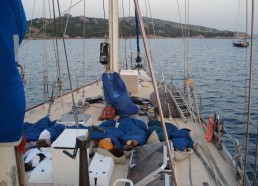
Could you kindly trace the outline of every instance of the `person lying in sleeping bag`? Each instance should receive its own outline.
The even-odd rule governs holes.
[[[147,129],[146,124],[142,121],[137,119],[131,118],[126,118],[119,122],[118,129],[122,130],[124,133],[124,135],[119,138],[119,141],[124,145],[131,145],[135,147],[136,146],[140,145],[140,146],[145,144],[147,139]]]
[[[106,138],[110,138],[112,142],[112,143],[115,147],[122,148],[122,144],[119,142],[118,138],[125,134],[124,133],[124,132],[116,127],[116,121],[114,120],[109,120],[100,124],[100,125],[97,127],[102,129],[106,132],[104,134],[103,132],[96,130],[92,130],[91,136],[91,140],[100,140]]]
[[[182,128],[184,129],[179,129],[174,125],[170,123],[165,123],[169,140],[171,140],[175,149],[175,150],[184,151],[188,149],[186,148],[193,148],[193,145],[194,143],[190,135],[190,129]],[[149,137],[154,130],[156,131],[160,141],[164,141],[165,140],[162,128],[161,122],[157,120],[150,120],[148,124],[149,127],[147,131],[148,137]]]
[[[116,127],[116,122],[117,121],[113,120],[106,121],[99,125],[98,127],[106,131],[103,133],[96,130],[92,131],[91,138],[93,140],[101,140],[107,138],[111,139],[110,140],[106,139],[107,144],[105,149],[111,150],[113,147],[124,148],[124,150],[132,150],[132,148],[136,147],[136,146],[145,144],[147,137],[147,133],[146,135],[147,128],[144,122],[143,121],[132,118],[128,118],[123,120],[119,123],[118,127]],[[107,143],[112,141],[112,145]]]
[[[74,126],[66,126],[62,124],[57,124],[56,121],[52,121],[48,118],[50,117],[45,117],[34,123],[34,124],[26,122],[25,124],[24,122],[24,135],[27,143],[28,142],[36,142],[36,146],[35,146],[33,147],[48,147],[59,137],[66,127],[67,128],[73,129],[77,128],[74,124]],[[86,127],[80,124],[78,128],[80,129],[86,129],[89,127]],[[28,145],[30,146],[27,148],[31,148],[34,146],[32,146]]]

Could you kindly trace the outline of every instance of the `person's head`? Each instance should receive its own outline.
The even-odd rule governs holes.
[[[115,157],[119,157],[118,158],[123,156],[124,154],[124,153],[123,149],[115,147],[114,148],[110,150],[110,154],[111,152]]]
[[[51,146],[51,142],[48,140],[44,139],[40,139],[40,140],[36,142],[36,146],[39,148],[44,147],[50,147]]]
[[[112,141],[110,138],[105,138],[98,141],[98,147],[101,148],[102,148],[109,151],[114,148]]]

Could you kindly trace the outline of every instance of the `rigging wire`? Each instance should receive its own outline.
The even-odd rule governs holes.
[[[189,24],[188,20],[189,12],[189,1],[185,0],[185,17],[184,34],[185,34],[184,39],[184,83],[183,81],[184,89],[184,93],[186,96],[186,81],[188,78],[188,71],[187,73],[188,65],[188,42],[189,40],[187,36],[187,33],[190,33],[187,31],[189,28]]]
[[[191,77],[190,76],[189,71],[189,44],[190,30],[189,26],[190,20],[189,21],[190,17],[189,0],[187,0],[187,35],[186,44],[187,42],[186,47],[186,64],[187,70],[186,68],[187,72],[187,78]]]
[[[55,12],[55,4],[54,0],[52,0],[53,16],[54,17],[53,20],[55,32],[55,42],[52,42],[55,44],[56,58],[57,74],[57,80],[56,85],[60,94],[61,94],[62,106],[63,112],[64,114],[64,106],[63,97],[62,88],[61,73],[60,62],[59,53],[58,42],[57,37],[58,39],[57,32],[57,26]],[[54,83],[52,87],[52,92],[51,101],[48,109],[48,113],[46,114],[50,115],[51,108],[53,103],[55,100],[54,96],[53,96],[55,88],[55,87]],[[57,2],[59,6],[59,2],[57,0]]]
[[[246,34],[245,32],[245,38],[247,42],[248,34],[248,0],[246,0],[246,32],[245,30]]]
[[[52,43],[54,51],[55,57],[56,67],[58,67],[58,54],[56,48],[55,41],[55,37],[52,38]],[[50,100],[53,102],[55,100],[54,95],[54,91],[55,87],[54,84],[56,83],[55,81],[51,84],[53,84],[52,89],[52,92]],[[51,6],[50,0],[48,0],[48,6],[49,4],[48,8],[49,8],[50,19],[52,19]],[[51,32],[52,30],[52,34],[54,37],[54,29],[52,26]],[[50,106],[49,108],[49,110],[48,115],[50,111]],[[58,73],[57,74],[58,76]],[[54,86],[54,89],[53,87]],[[64,110],[63,111],[64,113]]]
[[[185,23],[184,28],[181,21],[181,16],[179,6],[179,2],[177,1],[179,13],[179,15],[181,26],[184,43],[184,91],[186,94],[186,82],[187,78],[189,78],[188,58],[189,38],[190,34],[189,29],[189,5],[189,0],[185,0]],[[225,179],[218,168],[214,159],[208,147],[204,138],[202,137],[202,141],[204,145],[204,148],[202,148],[203,152],[207,159],[210,167],[213,173],[214,177],[215,180],[218,185],[221,184],[219,180],[218,179],[218,174],[220,178],[224,185],[227,185],[227,183]],[[200,122],[200,116],[198,113],[199,120]],[[199,133],[203,130],[198,130],[199,132]],[[200,136],[204,136],[201,133]],[[202,128],[202,126],[199,127]],[[216,172],[217,174],[214,173]]]
[[[31,33],[33,20],[35,9],[35,4],[36,0],[34,0],[32,11],[30,23],[30,25],[28,29],[28,38],[27,39],[29,40],[31,36]],[[27,61],[28,57],[28,49],[29,45],[27,45],[25,52],[25,61]],[[23,64],[24,66],[24,75],[25,77],[25,63]],[[26,82],[25,78],[24,78],[23,76],[24,80]],[[21,44],[25,42],[23,40],[23,42]],[[25,85],[25,84],[24,82],[24,87]],[[22,66],[21,67],[22,69]]]
[[[245,64],[245,72],[244,89],[244,105],[243,112],[244,110],[243,115],[243,128],[244,130],[242,131],[246,131],[247,130],[246,126],[247,128],[247,115],[246,117],[247,109],[247,93],[248,71],[248,47],[246,47],[245,54],[245,59],[246,63]],[[246,0],[246,41],[247,41],[248,25],[248,0]],[[245,144],[245,142],[246,138],[243,138],[243,144]]]
[[[257,162],[258,150],[258,137],[256,134],[256,150],[255,159],[254,174],[253,182],[253,186],[256,186],[256,181],[257,177],[256,179],[257,173],[257,168],[258,160]],[[256,126],[257,128],[257,135],[258,133],[258,121]]]
[[[244,168],[244,172],[243,185],[245,185],[247,181],[246,182],[247,165],[248,157],[248,153],[249,145],[248,147],[249,142],[249,138],[250,122],[251,103],[252,85],[252,74],[253,56],[253,48],[254,30],[254,0],[252,0],[252,6],[251,23],[251,38],[250,53],[250,57],[249,74],[249,84],[248,101],[248,114],[247,121],[246,136],[245,153]]]
[[[126,71],[128,69],[127,54],[127,44],[126,39],[127,38],[123,37],[123,23],[125,23],[125,20],[124,11],[125,13],[124,8],[124,0],[122,0],[122,6],[121,4],[122,8],[122,23],[120,23],[121,25],[121,36],[119,37],[123,38],[124,44],[124,54],[123,67],[124,65],[124,60],[125,62],[125,67]]]
[[[70,89],[72,97],[72,99],[73,107],[76,108],[75,103],[73,91],[71,79],[71,76],[70,71],[68,58],[67,54],[66,45],[65,41],[64,36],[62,38],[64,50],[65,56],[65,58],[67,69],[69,81]],[[61,14],[59,0],[57,0],[58,9],[60,20],[61,28],[63,33],[63,24]],[[77,111],[74,111],[74,116],[76,128],[77,127],[79,126],[78,119]]]
[[[55,45],[56,49],[57,65],[56,63],[57,67],[57,82],[59,85],[59,91],[61,88],[61,75],[60,64],[59,51],[58,42],[57,37],[58,39],[57,30],[57,26],[55,12],[55,5],[54,0],[52,0],[53,12],[54,19],[53,20],[55,31]]]
[[[83,65],[82,69],[83,73],[82,71],[83,81],[83,86],[85,85],[85,48],[86,32],[86,0],[84,0],[84,16],[83,20],[84,18],[83,31]],[[83,87],[82,95],[83,99],[84,98],[85,90]]]
[[[48,64],[47,55],[46,38],[46,0],[42,0],[43,8],[43,28],[44,26],[43,33],[43,39],[44,37],[43,42],[43,79],[44,95],[44,102],[47,103],[48,103],[49,94],[48,85]]]
[[[240,4],[241,0],[238,0],[237,12],[236,19],[235,28],[234,37],[237,38],[239,37],[239,33],[240,21],[240,12],[241,2]]]
[[[185,85],[185,70],[186,66],[185,65],[186,61],[185,60],[186,60],[185,56],[186,52],[185,53],[186,47],[186,31],[183,26],[182,22],[182,18],[179,4],[179,1],[177,0],[177,5],[179,16],[179,20],[181,28],[182,35],[184,48],[184,71],[183,73],[184,79],[183,77],[184,81],[183,84],[184,90],[184,94],[186,90]],[[185,7],[185,11],[186,13],[186,9]]]
[[[158,91],[157,86],[155,79],[155,77],[152,66],[151,58],[147,44],[146,40],[146,36],[143,23],[142,20],[141,14],[137,0],[134,0],[135,8],[136,8],[139,19],[140,26],[144,43],[145,50],[148,62],[152,80],[155,93],[158,105],[161,120],[163,132],[165,138],[166,144],[168,150],[169,162],[170,162],[169,164],[174,180],[174,182],[175,186],[177,186],[177,183],[174,170],[174,162],[172,158],[172,154],[170,144],[168,138],[167,131],[165,125],[162,108],[161,107],[160,99],[158,95]]]
[[[145,12],[146,15],[145,16],[147,20],[146,19],[147,26],[146,24],[146,29],[148,36],[150,33],[149,25],[151,23],[147,21],[148,19],[148,10],[147,6],[148,8],[147,4],[147,0],[145,0],[145,8],[146,14]],[[149,45],[150,53],[154,63],[154,65],[156,65],[152,55],[152,50],[151,39],[150,38],[148,39]],[[145,64],[144,62],[144,67],[148,66],[146,64],[146,60],[144,60]],[[158,77],[158,82],[160,79],[160,77]]]
[[[106,20],[105,6],[104,0],[103,1],[103,12],[104,20]],[[106,39],[107,29],[107,25],[105,22],[104,26],[105,30],[105,38],[103,39]]]
[[[41,29],[38,29],[38,31],[34,33],[33,34],[32,36],[23,42],[21,43],[20,47],[21,47],[27,43],[30,39],[35,37],[38,33],[42,31],[43,28],[39,28]],[[59,18],[60,17],[72,8],[79,4],[81,1],[84,1],[82,0],[80,0],[74,4],[71,8],[67,9],[60,14],[57,18]],[[46,25],[46,26],[52,23],[53,23],[54,20],[49,21]],[[35,3],[35,0],[34,1]]]
[[[52,83],[52,88],[51,95],[48,101],[49,106],[48,110],[47,114],[48,113],[49,116],[50,114],[51,106],[55,99],[54,96],[55,85],[55,81],[53,82]],[[54,36],[52,39],[52,43],[54,51],[55,60],[56,64],[56,68],[57,67],[58,61],[57,57],[57,53],[55,43],[55,39]],[[48,6],[50,19],[52,19],[50,0],[48,0]],[[51,32],[52,30],[52,35],[54,35],[54,29],[52,26]],[[63,111],[64,113],[64,108]],[[46,25],[47,27],[47,24]]]
[[[129,36],[130,40],[129,38],[130,43],[129,41],[130,45],[130,60],[131,70],[133,67],[133,63],[132,62],[133,58],[132,47],[132,36],[131,35]],[[132,1],[129,1],[129,25],[131,25],[131,16],[130,14],[131,10],[131,3],[130,2]]]
[[[161,82],[164,83],[164,77],[163,70],[163,66],[160,59],[160,51],[158,46],[157,39],[156,31],[155,27],[152,13],[149,0],[148,1],[148,5],[151,18],[152,29],[153,31],[155,41],[155,45],[157,50],[158,64],[159,62],[160,72],[158,78],[159,83],[160,81],[160,75],[162,80]]]
[[[70,12],[73,0],[71,0],[70,5],[70,7],[67,18],[65,28],[63,35],[66,36],[66,33],[68,25],[70,14]]]
[[[184,32],[182,21],[181,13],[179,5],[179,1],[177,0],[177,5],[179,16],[179,20],[181,28],[182,36],[183,40],[185,38],[184,35],[185,35]]]

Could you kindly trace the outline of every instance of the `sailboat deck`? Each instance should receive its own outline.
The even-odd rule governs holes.
[[[194,141],[202,142],[197,146],[197,150],[205,161],[210,166],[209,162],[207,158],[204,154],[204,151],[207,151],[205,147],[208,147],[210,154],[214,160],[216,167],[211,168],[215,170],[217,169],[221,172],[219,178],[222,174],[226,181],[226,183],[220,180],[221,185],[237,185],[233,169],[228,163],[220,154],[215,146],[211,143],[205,143],[203,139],[205,135],[204,132],[197,127],[197,123],[195,123],[191,120],[189,120],[185,123],[181,118],[173,118],[171,122],[167,117],[164,121],[172,123],[180,129],[187,128],[191,130],[190,134]],[[190,156],[191,157],[179,162],[175,162],[175,172],[177,184],[182,186],[193,185],[205,185],[206,182],[210,186],[217,185],[215,181],[209,174],[206,168],[200,158],[194,151]],[[59,119],[63,114],[69,112],[72,106],[71,94],[67,94],[63,96],[56,99],[51,109],[50,119],[53,120]],[[82,101],[89,97],[103,96],[103,92],[102,87],[100,83],[96,84],[97,83],[84,87],[85,95],[86,96],[82,97],[82,88],[78,92],[74,92],[74,98],[76,102],[81,99]],[[47,115],[48,107],[41,105],[29,111],[26,114],[25,121],[28,122],[33,123],[46,116]],[[83,113],[91,115],[91,124],[98,125],[102,122],[97,120],[101,114],[102,110],[105,106],[104,103],[97,103],[89,105],[91,106]],[[125,178],[127,174],[129,158],[125,165],[115,164],[115,166],[111,180],[109,185],[113,185],[114,181],[118,178]],[[153,92],[153,85],[149,82],[142,82],[140,88],[139,94],[132,94],[132,96],[136,96],[144,98],[149,98],[151,93]],[[54,185],[52,184],[42,184],[28,183],[28,185]]]

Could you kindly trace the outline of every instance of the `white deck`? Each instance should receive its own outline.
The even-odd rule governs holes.
[[[207,182],[209,186],[217,185],[209,174],[207,170],[197,155],[193,152],[190,157],[190,161],[186,159],[180,162],[175,162],[175,172],[176,178],[178,185],[182,186],[186,186],[190,185],[190,176],[192,180],[192,185],[197,186],[203,185],[204,182]],[[205,143],[201,142],[203,143],[197,147],[198,150],[204,159],[208,162],[204,155],[203,150],[207,146],[218,168],[221,172],[225,179],[227,183],[220,182],[225,185],[233,186],[237,185],[233,168],[228,164],[226,160],[222,158],[218,151],[212,143]],[[63,96],[63,99],[59,98],[55,100],[54,104],[52,106],[50,118],[52,120],[59,119],[61,115],[71,110],[72,102],[70,94]],[[178,128],[187,128],[191,129],[191,135],[194,141],[201,141],[204,136],[204,133],[199,131],[197,124],[190,121],[184,123],[182,119],[178,118],[174,118],[172,123],[178,126]],[[80,99],[85,100],[86,97],[95,97],[103,94],[101,84],[94,84],[84,88],[85,92],[85,98],[82,97],[82,88],[78,93],[74,92],[74,96],[76,101]],[[35,109],[28,112],[24,121],[33,123],[46,116],[48,108],[47,108],[42,105]],[[92,124],[97,125],[102,122],[96,120],[100,115],[103,108],[104,108],[104,104],[99,103],[93,104],[84,112],[87,114],[91,114],[92,118]],[[111,184],[118,178],[123,178],[126,176],[128,167],[128,159],[127,164],[123,165],[116,164],[114,170],[111,180]],[[142,82],[140,88],[140,94],[134,94],[132,95],[145,98],[149,98],[151,93],[153,92],[153,85],[149,82]],[[38,184],[28,183],[28,185],[50,185],[48,184]],[[167,119],[166,120],[168,122],[172,122]]]

